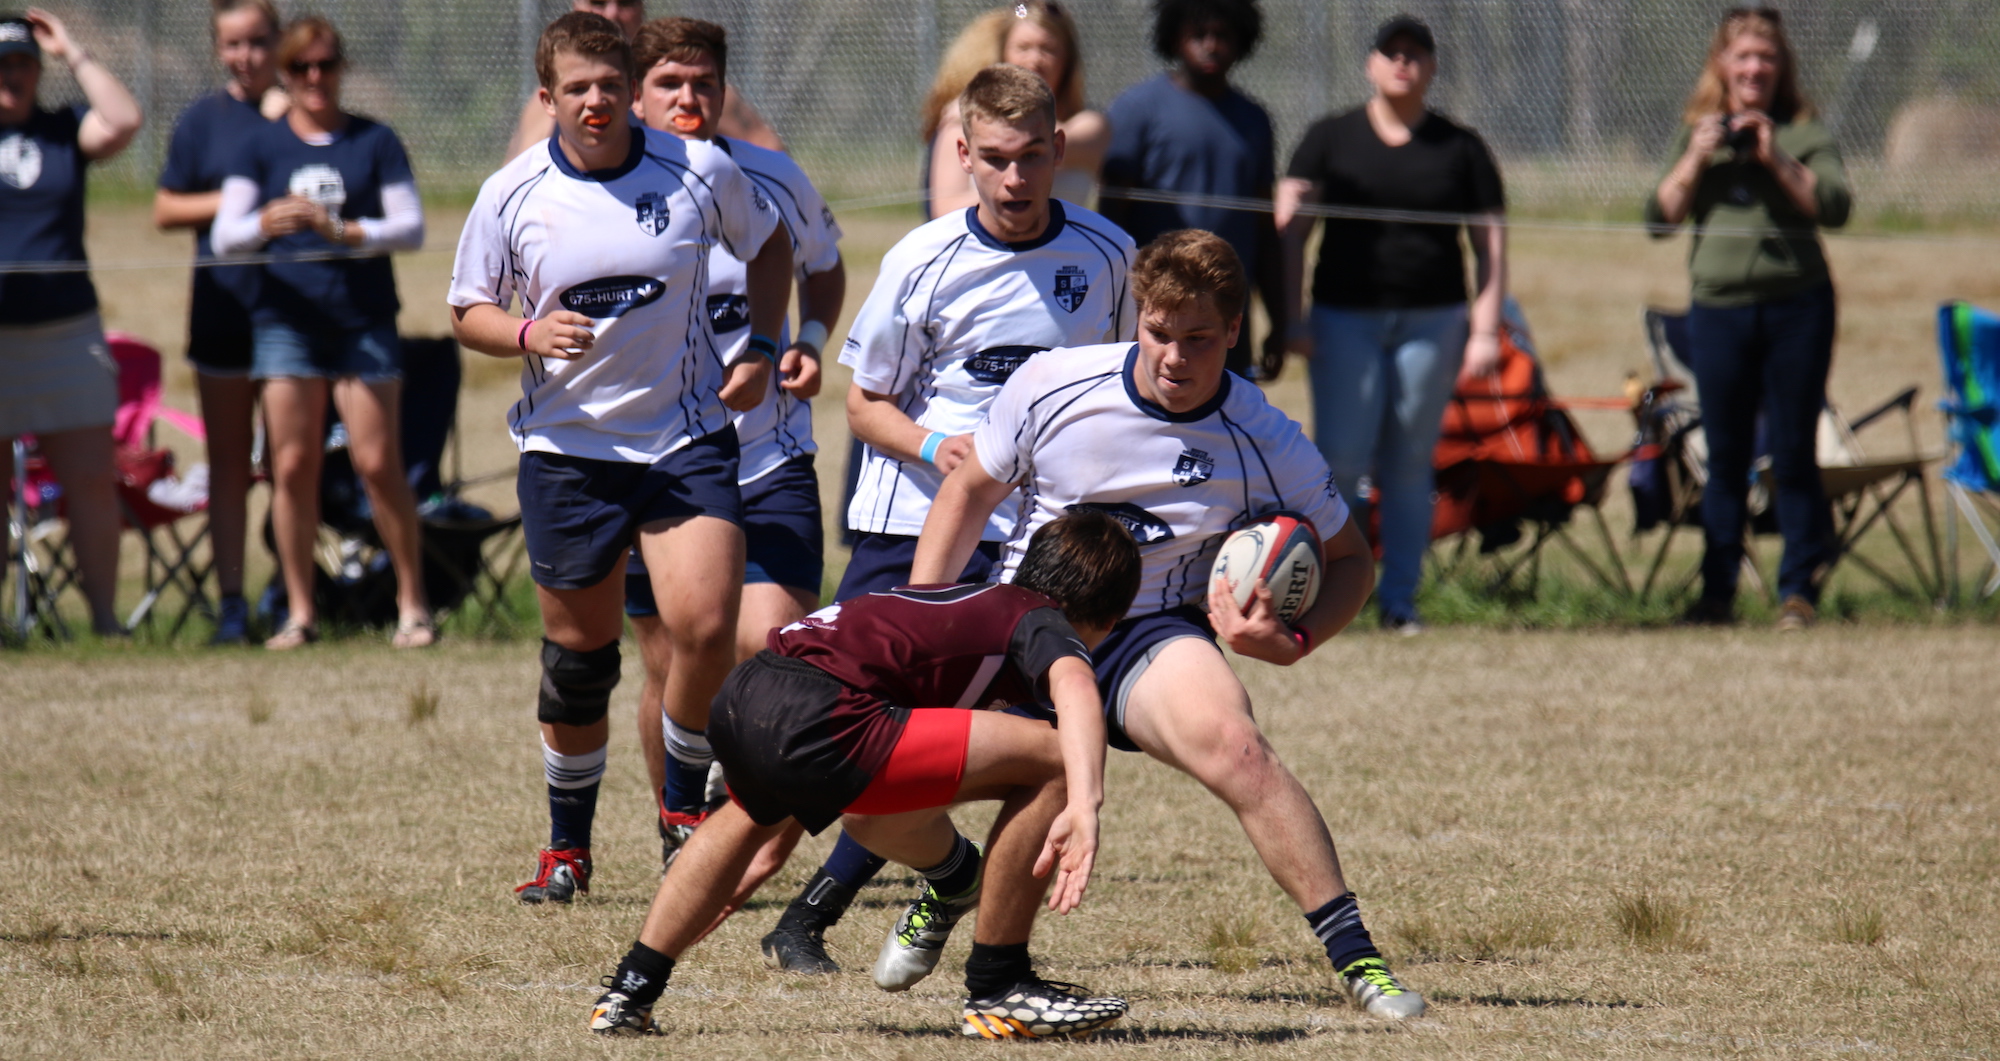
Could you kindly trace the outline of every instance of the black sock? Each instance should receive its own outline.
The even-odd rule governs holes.
[[[989,998],[1022,982],[1034,975],[1027,943],[999,945],[974,943],[966,962],[966,986],[969,997],[973,999]]]
[[[932,888],[941,898],[949,900],[963,896],[978,885],[983,862],[976,847],[961,834],[955,834],[955,842],[952,851],[942,862],[930,867],[913,867],[928,880]]]
[[[1350,890],[1319,908],[1304,915],[1314,933],[1322,942],[1335,969],[1340,971],[1359,959],[1381,957],[1359,915],[1356,896]]]
[[[663,992],[675,963],[673,959],[637,941],[622,961],[613,977],[611,988],[627,995],[639,1009],[651,1007]]]
[[[813,929],[823,932],[841,919],[856,894],[855,889],[843,884],[825,869],[820,869],[781,915],[779,926]]]

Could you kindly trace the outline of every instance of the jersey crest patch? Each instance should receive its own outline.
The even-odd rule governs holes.
[[[327,209],[336,209],[344,204],[347,197],[342,174],[336,167],[320,164],[313,164],[298,168],[288,178],[288,191],[293,195],[299,196]]]
[[[1085,300],[1089,289],[1088,276],[1082,268],[1074,265],[1066,265],[1057,270],[1054,282],[1053,295],[1058,304],[1062,305],[1066,311],[1073,313],[1079,309]]]
[[[1215,458],[1209,456],[1207,450],[1196,449],[1191,446],[1181,451],[1181,458],[1174,462],[1174,482],[1184,486],[1199,486],[1208,481],[1209,477],[1215,474]]]
[[[706,305],[712,331],[719,336],[749,327],[749,301],[746,295],[727,294],[709,295]]]
[[[1031,357],[1049,348],[1031,345],[1010,345],[983,350],[964,361],[965,371],[976,380],[990,384],[1003,384]]]
[[[637,224],[642,230],[655,237],[661,235],[669,225],[670,217],[670,210],[666,196],[656,192],[646,192],[637,198],[635,207]]]
[[[1102,512],[1120,522],[1141,546],[1162,542],[1175,537],[1173,530],[1167,522],[1145,509],[1129,502],[1107,503],[1084,502],[1067,506],[1065,510],[1071,512],[1082,510]]]

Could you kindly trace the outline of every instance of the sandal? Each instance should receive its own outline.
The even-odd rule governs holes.
[[[399,620],[392,642],[393,647],[400,649],[417,649],[431,647],[438,642],[438,632],[433,618],[428,615],[418,619]]]
[[[300,648],[317,642],[319,637],[316,627],[288,621],[278,632],[264,642],[264,649],[274,651],[287,651]]]

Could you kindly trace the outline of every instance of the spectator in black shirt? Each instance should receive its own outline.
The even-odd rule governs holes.
[[[1284,238],[1287,302],[1295,302],[1302,282],[1304,241],[1315,219],[1299,213],[1305,203],[1479,217],[1467,227],[1477,267],[1477,291],[1468,302],[1458,223],[1327,219],[1309,316],[1293,315],[1289,348],[1310,358],[1316,441],[1346,498],[1379,505],[1384,570],[1376,592],[1385,627],[1411,633],[1420,631],[1414,600],[1432,522],[1433,454],[1445,405],[1459,378],[1490,374],[1499,359],[1498,335],[1505,289],[1504,195],[1498,170],[1479,136],[1426,107],[1426,94],[1437,68],[1434,39],[1424,22],[1400,15],[1379,28],[1366,67],[1376,95],[1358,109],[1323,119],[1307,130],[1278,189],[1276,217]]]

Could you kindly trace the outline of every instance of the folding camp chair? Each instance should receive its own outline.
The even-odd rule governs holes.
[[[1939,312],[1939,339],[1948,399],[1941,404],[1958,457],[1942,473],[1947,494],[1988,557],[1988,565],[1981,575],[1980,601],[2000,592],[2000,545],[1988,521],[2000,526],[2000,405],[2000,316],[1963,302],[1944,303]],[[1955,605],[1959,591],[1958,518],[1947,517],[1947,554],[1950,558],[1949,593]]]
[[[1913,385],[1850,421],[1830,401],[1822,411],[1817,429],[1816,458],[1835,522],[1835,554],[1819,577],[1823,584],[1841,561],[1850,561],[1901,596],[1943,602],[1943,561],[1924,470],[1939,457],[1920,454],[1912,413],[1918,389]],[[1640,419],[1642,471],[1636,463],[1633,478],[1638,532],[1658,522],[1667,526],[1641,588],[1641,599],[1650,594],[1680,527],[1701,525],[1700,498],[1707,479],[1705,439],[1701,435],[1698,407],[1677,375],[1691,376],[1686,315],[1649,307],[1642,318],[1659,381],[1635,413]],[[1751,535],[1745,537],[1745,573],[1757,586],[1775,594],[1775,584],[1761,575],[1752,546],[1754,535],[1777,531],[1771,500],[1774,484],[1768,456],[1761,456],[1753,463],[1749,510]],[[1887,459],[1869,457],[1857,433],[1894,413],[1902,414],[1909,455]],[[1909,579],[1899,578],[1855,547],[1877,525],[1887,527],[1908,565]],[[1925,556],[1894,511],[1894,504],[1913,487],[1919,497],[1929,555]],[[1677,587],[1677,594],[1691,587],[1698,571],[1689,573]]]
[[[1593,452],[1564,405],[1549,394],[1527,324],[1518,304],[1509,298],[1503,316],[1500,362],[1494,374],[1460,385],[1447,406],[1433,463],[1437,469],[1432,541],[1458,536],[1456,553],[1443,565],[1450,572],[1468,561],[1476,534],[1479,554],[1494,558],[1490,592],[1506,588],[1525,570],[1530,591],[1538,580],[1543,546],[1556,541],[1604,587],[1628,596],[1633,588],[1600,507],[1610,477],[1624,457],[1605,459]],[[1586,511],[1608,556],[1603,562],[1592,557],[1571,535],[1570,526],[1578,508]],[[1624,400],[1612,399],[1612,407],[1626,408]]]
[[[162,420],[198,441],[206,437],[199,418],[161,405],[161,356],[156,348],[131,335],[111,331],[105,338],[117,371],[119,402],[112,427],[117,464],[115,488],[123,525],[137,536],[143,549],[142,598],[124,623],[128,630],[149,623],[166,593],[178,593],[182,603],[169,634],[178,633],[192,613],[214,614],[204,589],[210,564],[196,552],[207,537],[206,523],[190,531],[185,522],[206,509],[206,468],[198,464],[186,478],[176,476],[172,452],[155,446],[155,426]],[[63,639],[69,634],[58,607],[62,593],[81,586],[74,555],[69,546],[60,487],[37,452],[32,436],[16,441],[17,514],[9,523],[19,575],[10,627],[22,639],[42,631]]]
[[[462,453],[457,443],[456,412],[461,375],[458,346],[450,338],[405,338],[401,429],[406,471],[419,502],[425,590],[434,612],[441,615],[473,600],[489,614],[506,611],[505,587],[520,570],[519,515],[498,516],[464,498],[464,491],[495,476],[469,480],[461,475]],[[383,626],[396,621],[395,581],[389,558],[376,532],[365,488],[348,455],[345,428],[330,407],[327,452],[321,475],[322,546],[315,578],[316,610],[332,622],[362,626]],[[274,620],[286,606],[282,577],[274,577],[261,608]],[[446,478],[447,451],[452,468]]]

